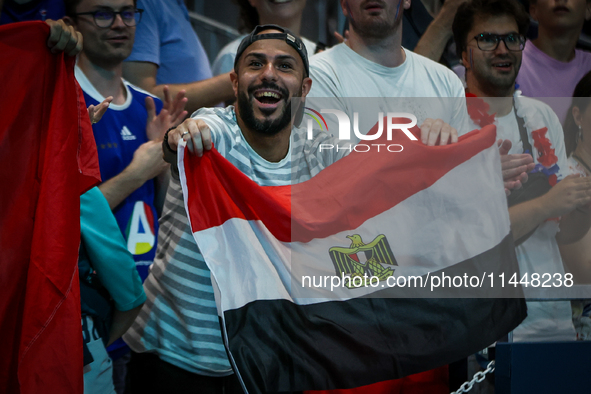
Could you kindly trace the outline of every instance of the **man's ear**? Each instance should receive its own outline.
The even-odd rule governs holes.
[[[65,16],[62,18],[65,23],[70,26],[76,27],[75,21],[71,17],[67,16]]]
[[[343,15],[348,18],[350,15],[349,9],[348,0],[340,0],[340,3]]]
[[[467,70],[471,68],[471,64],[468,53],[468,51],[467,49],[462,52],[461,62],[466,69]]]
[[[308,77],[305,77],[302,83],[302,97],[306,97],[307,95],[310,91],[312,84],[312,79]]]
[[[238,76],[235,70],[232,70],[230,73],[230,77],[234,93],[234,94],[237,99],[238,91]]]
[[[529,10],[531,18],[535,21],[538,21],[537,14],[536,4],[530,2]]]
[[[572,115],[575,121],[576,126],[580,126],[582,122],[582,114],[579,108],[580,107],[574,106],[572,109]]]

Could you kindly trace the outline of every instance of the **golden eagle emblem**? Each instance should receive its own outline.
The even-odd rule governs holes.
[[[360,235],[355,234],[347,236],[351,241],[350,247],[333,247],[329,249],[329,253],[335,267],[336,273],[339,277],[346,277],[350,275],[351,279],[358,276],[363,279],[364,275],[368,277],[377,277],[380,281],[385,280],[394,274],[394,268],[389,266],[398,266],[385,235],[378,235],[373,241],[368,244],[364,243]],[[346,286],[350,288],[361,287],[353,285],[353,281],[350,280]],[[369,279],[367,283],[355,281],[363,286],[368,286]]]

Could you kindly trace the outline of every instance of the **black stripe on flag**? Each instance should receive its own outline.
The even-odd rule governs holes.
[[[224,313],[227,337],[232,360],[249,393],[284,392],[320,389],[353,388],[377,382],[399,378],[454,362],[489,346],[515,328],[526,316],[526,307],[521,288],[495,295],[512,298],[392,298],[398,290],[408,297],[420,296],[422,289],[416,292],[393,288],[379,291],[368,297],[306,305],[298,305],[286,300],[260,300]],[[512,236],[510,233],[498,246],[475,257],[445,269],[446,275],[457,275],[490,272],[490,267],[497,267],[493,275],[503,272],[518,272]],[[421,295],[437,296],[426,290]]]

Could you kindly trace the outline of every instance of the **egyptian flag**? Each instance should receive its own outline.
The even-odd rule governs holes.
[[[100,181],[96,147],[82,93],[74,78],[74,58],[61,53],[52,54],[46,44],[49,33],[48,24],[41,22],[25,22],[0,26],[0,168],[0,295],[0,392],[8,394],[67,393],[83,393],[83,369],[81,315],[77,266],[80,237],[80,195]]]
[[[354,152],[326,168],[309,181],[286,187],[259,187],[213,149],[200,158],[181,150],[178,157],[185,203],[194,237],[211,271],[221,327],[231,363],[249,393],[352,388],[411,375],[453,362],[492,344],[517,326],[527,315],[521,289],[501,289],[498,281],[491,286],[490,277],[518,272],[493,126],[464,135],[456,145],[429,147],[394,132],[394,140],[377,142],[403,145],[403,152]],[[445,289],[432,287],[444,274],[456,281]],[[465,287],[456,280],[465,276],[473,287]]]

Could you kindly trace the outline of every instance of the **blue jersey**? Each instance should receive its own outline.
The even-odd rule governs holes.
[[[127,101],[122,105],[110,105],[100,122],[92,125],[98,153],[100,170],[103,183],[119,174],[131,163],[134,153],[140,145],[148,141],[146,134],[147,112],[145,105],[145,99],[149,94],[124,81],[127,92]],[[158,219],[154,204],[155,190],[155,180],[150,180],[133,192],[115,208],[113,212],[124,237],[129,251],[133,256],[142,281],[146,278],[155,256],[158,227]],[[76,77],[84,92],[84,96],[87,106],[99,104],[104,98],[96,90],[77,66]],[[155,97],[156,109],[158,113],[162,108],[162,102]]]
[[[36,0],[23,4],[19,4],[10,0],[5,0],[0,15],[0,25],[17,22],[30,21],[44,21],[47,19],[59,20],[65,16],[65,8],[63,0]]]

